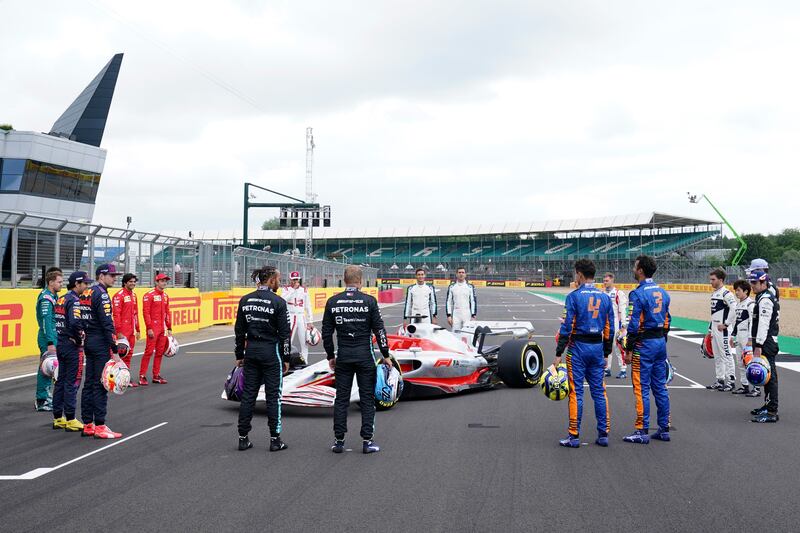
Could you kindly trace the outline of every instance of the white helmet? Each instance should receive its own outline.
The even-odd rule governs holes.
[[[178,354],[179,350],[179,345],[178,341],[171,334],[168,338],[168,342],[167,347],[163,355],[167,357],[172,357]]]
[[[128,387],[130,380],[130,371],[123,361],[116,362],[112,359],[106,363],[103,369],[101,377],[101,381],[104,387],[108,392],[112,392],[121,396]]]
[[[49,378],[57,380],[58,376],[58,371],[59,363],[56,355],[50,352],[44,352],[41,357],[40,367],[42,374]]]
[[[121,358],[127,356],[130,350],[130,345],[128,339],[123,335],[119,335],[117,339],[118,354]]]
[[[317,328],[312,326],[312,328],[306,330],[306,343],[311,346],[317,346],[321,339],[321,334]]]

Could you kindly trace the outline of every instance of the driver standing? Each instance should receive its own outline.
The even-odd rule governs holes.
[[[418,268],[415,273],[417,279],[416,284],[409,286],[405,301],[403,326],[405,327],[410,320],[414,323],[437,323],[437,306],[435,290],[431,285],[426,284],[426,275],[424,269]]]
[[[448,322],[452,327],[453,332],[459,331],[465,323],[476,318],[477,312],[477,301],[475,291],[475,287],[470,282],[466,281],[466,271],[464,267],[458,267],[456,271],[456,281],[450,284],[447,294],[446,303],[446,311]]]

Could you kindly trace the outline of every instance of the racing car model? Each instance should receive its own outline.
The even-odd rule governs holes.
[[[428,397],[479,389],[489,389],[501,382],[512,388],[533,387],[538,381],[543,369],[543,356],[540,347],[530,339],[534,328],[530,322],[499,322],[473,321],[464,325],[460,331],[453,332],[434,324],[410,324],[395,335],[387,335],[392,360],[400,367],[403,383],[402,399]],[[284,377],[281,402],[285,405],[308,407],[332,407],[335,399],[335,375],[330,369],[326,360],[292,369]],[[485,341],[506,335],[513,336],[500,344],[490,345]],[[355,379],[350,400],[357,403],[359,396]],[[265,401],[263,385],[257,396],[257,401]],[[230,399],[224,389],[221,398]]]

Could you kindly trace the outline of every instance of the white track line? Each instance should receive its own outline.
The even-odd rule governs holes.
[[[682,378],[692,383],[692,387],[690,388],[696,388],[705,389],[705,386],[704,386],[697,382],[677,372],[674,372],[674,375]],[[674,387],[669,387],[672,388]]]
[[[38,468],[21,475],[0,475],[0,481],[5,480],[32,480],[69,465],[79,461],[95,454],[100,453],[108,449],[158,428],[167,424],[167,422],[163,422],[154,426],[129,436],[113,442],[101,448],[95,450],[61,464],[54,467],[46,467]]]
[[[190,346],[235,337],[235,335],[225,335],[227,336],[216,337],[208,339],[179,344],[181,347]],[[13,380],[22,379],[28,377],[35,376],[38,374],[35,372],[0,379],[0,383]],[[132,357],[140,356],[144,352],[135,352]]]

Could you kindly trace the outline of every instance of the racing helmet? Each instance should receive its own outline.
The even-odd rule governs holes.
[[[244,388],[244,371],[243,367],[237,366],[228,374],[224,388],[228,400],[237,401],[241,401]]]
[[[130,350],[130,345],[128,339],[123,335],[119,335],[117,338],[117,342],[118,354],[121,358],[127,356]]]
[[[567,367],[565,363],[560,363],[556,368],[552,364],[542,375],[539,382],[540,387],[545,396],[554,401],[560,401],[567,397],[569,390],[569,383],[567,373]]]
[[[701,343],[700,350],[703,357],[709,359],[713,359],[714,357],[712,336],[711,332],[708,332]]]
[[[388,364],[382,363],[377,366],[377,375],[375,389],[375,398],[376,406],[380,408],[387,409],[393,407],[401,397],[403,389],[403,381],[399,371],[395,366],[389,366]]]
[[[617,336],[615,340],[618,349],[620,353],[620,354],[624,355],[626,352],[627,335],[623,336]]]
[[[48,352],[44,352],[41,357],[40,368],[43,375],[50,378],[57,380],[58,378],[58,371],[59,365],[58,360],[55,354]]]
[[[179,344],[177,340],[171,335],[167,337],[168,341],[167,346],[163,356],[172,357],[178,354],[179,350]]]
[[[769,381],[771,376],[770,365],[766,359],[759,357],[760,358],[755,358],[746,366],[746,376],[748,381],[751,385],[758,386],[766,385]]]
[[[311,346],[317,346],[321,339],[321,334],[317,328],[312,326],[312,328],[306,330],[306,343]]]
[[[674,375],[674,371],[675,371],[673,366],[668,359],[665,360],[666,370],[666,379],[665,384],[669,384],[673,381]]]
[[[101,381],[106,391],[121,395],[125,392],[130,382],[130,371],[123,361],[116,362],[112,359],[105,364],[101,376]]]

